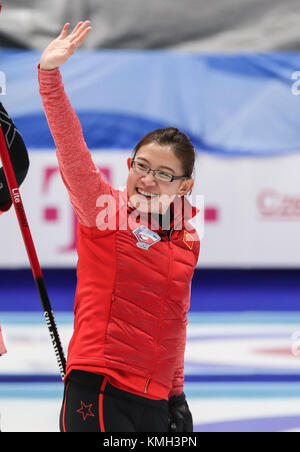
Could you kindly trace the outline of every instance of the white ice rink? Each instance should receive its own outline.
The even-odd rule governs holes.
[[[193,414],[195,431],[217,432],[222,431],[265,431],[269,432],[290,431],[300,431],[300,358],[295,355],[295,332],[300,331],[300,315],[296,313],[277,314],[271,313],[214,314],[190,313],[189,318],[187,347],[185,357],[185,371],[186,377],[185,390],[190,408]],[[2,432],[58,432],[58,422],[63,390],[63,386],[59,379],[56,362],[42,314],[32,313],[1,313],[1,321],[9,354],[0,358],[0,396],[1,428]],[[72,314],[56,314],[56,320],[65,350],[72,332]]]

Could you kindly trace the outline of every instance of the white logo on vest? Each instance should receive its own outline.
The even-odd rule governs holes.
[[[139,241],[135,244],[140,248],[148,250],[150,246],[154,245],[156,243],[161,240],[161,237],[156,233],[147,228],[144,224],[133,231],[134,234],[138,240]]]

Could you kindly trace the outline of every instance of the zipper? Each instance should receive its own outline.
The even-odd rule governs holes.
[[[174,228],[173,226],[170,230],[168,235],[169,241],[171,241],[171,237],[174,230]]]
[[[147,393],[147,389],[150,381],[150,378],[148,378],[146,382],[145,389],[144,388],[144,393]]]
[[[111,296],[111,299],[109,311],[108,322],[105,334],[105,343],[107,342],[107,338],[109,327],[109,323],[111,319],[111,316],[112,306],[114,302],[115,298],[115,292],[114,290]]]
[[[172,227],[169,231],[165,232],[164,231],[159,234],[162,237],[167,237],[169,242],[170,240],[171,242],[171,237],[174,230],[174,227]]]
[[[170,255],[170,264],[168,277],[166,286],[163,298],[163,303],[161,307],[161,312],[162,313],[163,309],[163,307],[169,287],[173,265],[173,256],[172,243],[170,239],[168,242],[169,249],[171,254]],[[156,344],[154,355],[155,356],[154,361],[150,374],[153,372],[156,366],[157,358],[157,346]],[[161,332],[161,314],[160,315],[159,326],[159,330],[158,334],[156,338],[158,340],[160,336]],[[147,389],[150,381],[150,377],[149,377],[146,382],[144,393],[147,393]]]
[[[170,268],[168,277],[167,282],[167,287],[166,292],[164,296],[164,300],[169,287],[170,279],[171,267],[173,263],[172,247],[171,240],[171,236],[174,230],[174,227],[172,227],[169,232],[166,233],[163,235],[168,237],[169,247],[171,253],[170,264]],[[149,383],[151,378],[149,377],[146,382],[144,390],[144,394],[146,394],[148,389]],[[155,360],[153,368],[154,369],[155,367],[156,357]],[[160,324],[159,326],[159,335],[160,333]],[[155,354],[156,356],[157,351],[156,349]]]

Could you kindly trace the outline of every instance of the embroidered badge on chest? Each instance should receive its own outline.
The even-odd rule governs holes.
[[[147,228],[146,226],[142,225],[133,231],[133,232],[136,237],[138,241],[136,245],[140,248],[148,250],[150,246],[151,246],[160,241],[161,237],[156,233]]]

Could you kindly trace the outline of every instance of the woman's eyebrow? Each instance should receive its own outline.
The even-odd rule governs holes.
[[[173,169],[166,166],[159,166],[159,169],[165,169],[172,172],[172,173],[176,173],[175,172]],[[142,160],[146,163],[150,165],[150,163],[146,158],[138,156],[137,158]]]

